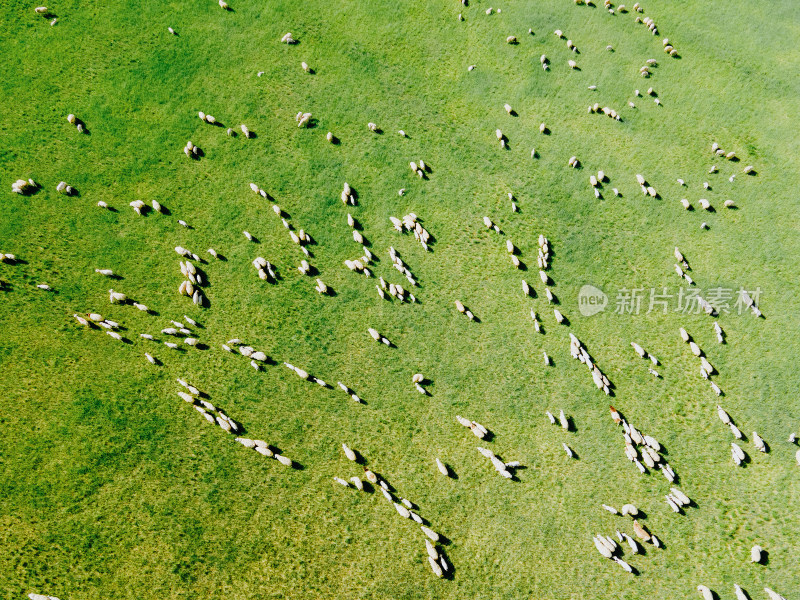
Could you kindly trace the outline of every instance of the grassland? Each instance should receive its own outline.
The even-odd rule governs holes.
[[[52,6],[60,21],[52,28],[25,3],[12,0],[0,6],[0,180],[3,189],[0,246],[26,262],[0,266],[7,290],[0,292],[0,598],[11,600],[33,591],[74,599],[463,598],[685,598],[702,582],[729,598],[736,582],[760,599],[765,584],[787,595],[797,594],[800,472],[786,438],[800,424],[797,369],[800,160],[796,132],[800,12],[795,2],[644,2],[661,33],[654,38],[628,14],[616,16],[564,0],[513,2],[487,17],[488,2],[271,2],[231,1],[232,13],[211,2],[69,2]],[[718,346],[706,315],[661,314],[580,316],[575,297],[585,282],[615,294],[617,287],[677,288],[671,249],[678,244],[691,263],[697,286],[760,287],[764,319],[722,314],[729,344]],[[623,457],[621,436],[584,367],[569,357],[567,330],[578,335],[617,388],[613,402],[632,422],[662,442],[685,490],[699,505],[676,517],[662,500],[669,487],[659,472],[643,477]],[[342,441],[357,449],[446,537],[456,576],[443,582],[429,573],[421,535],[380,497],[335,487],[330,478],[358,473],[340,452]],[[420,280],[419,305],[380,302],[370,280],[348,272],[341,261],[357,256],[338,195],[345,180],[359,192],[353,211],[379,260],[375,272],[396,281],[385,249],[394,245]],[[637,503],[665,547],[630,559],[641,575],[630,577],[595,553],[590,537],[630,526],[599,509],[599,503]],[[175,377],[190,379],[255,436],[269,440],[304,467],[291,472],[244,449],[177,399]],[[772,448],[740,470],[730,463],[729,436],[715,417],[716,400],[676,332],[681,325],[691,331],[717,368],[725,406],[746,433],[757,430]],[[555,325],[534,272],[524,273],[539,295],[524,299],[500,238],[482,228],[488,213],[534,266],[537,235],[547,235],[554,250],[552,277],[570,328]],[[321,298],[294,268],[301,257],[267,204],[248,190],[257,181],[317,241],[312,262],[337,295]],[[218,345],[234,335],[331,382],[346,381],[367,403],[360,407],[336,390],[321,390],[276,365],[256,374],[242,358],[221,352]],[[228,259],[206,265],[210,306],[200,311],[178,295],[177,244],[201,252],[212,245]],[[494,452],[527,465],[516,483],[497,478],[453,416],[461,413],[492,428]],[[187,314],[198,320],[210,349],[178,353],[135,339]],[[436,239],[432,254],[390,228],[388,217],[417,212]],[[70,315],[95,310],[124,324],[130,345],[78,327]],[[231,138],[196,119],[201,109],[230,126],[246,122],[257,138]],[[624,195],[595,200],[586,179],[602,168]],[[284,275],[278,286],[258,281],[249,262],[258,254],[269,258]],[[149,305],[158,317],[107,303],[109,285]],[[634,339],[658,356],[663,379],[655,380],[627,345]],[[127,203],[157,198],[172,215],[137,217]],[[551,34],[559,27],[580,47],[580,72],[568,70],[566,45]],[[568,435],[548,424],[542,413],[563,408],[578,428]],[[18,177],[32,177],[45,188],[25,198],[7,190]],[[639,98],[635,111],[625,108],[634,88],[655,87],[664,106]],[[708,197],[718,212],[683,211],[681,198]],[[662,195],[657,201],[640,196],[634,174],[643,172]],[[585,113],[593,101],[618,108],[623,122]],[[432,379],[430,398],[416,394],[409,381],[417,371]],[[737,165],[711,158],[714,140],[742,157]],[[747,551],[757,542],[770,552],[766,566],[749,565]],[[189,162],[179,150],[189,138],[205,150],[204,159]],[[406,163],[423,158],[433,169],[425,182],[414,177]],[[292,118],[299,109],[316,115],[317,127],[298,130]],[[364,331],[378,327],[398,348],[377,347]],[[68,112],[83,118],[91,134],[80,136],[65,122]],[[471,324],[452,309],[458,297],[482,320]],[[660,61],[651,80],[639,79],[638,69],[650,56]],[[673,40],[682,58],[669,60],[661,51],[661,36]],[[545,336],[533,333],[530,307],[545,315]],[[459,479],[437,476],[435,456],[452,465]],[[78,188],[78,198],[55,194],[60,179]],[[111,267],[124,278],[111,284],[92,270]],[[511,147],[502,152],[493,136],[499,126]],[[288,30],[301,42],[292,48],[277,41]],[[148,349],[165,363],[156,369],[142,359]],[[726,179],[751,163],[759,174]],[[507,191],[517,196],[521,213],[510,213]],[[579,461],[564,457],[561,441],[576,449]],[[570,155],[578,155],[585,169],[567,169]],[[553,62],[549,74],[538,66],[541,53]],[[377,121],[385,134],[369,134],[366,122]],[[324,141],[327,130],[343,140],[337,147]],[[260,240],[255,247],[240,234],[246,228]],[[317,71],[309,76],[298,67],[304,59]],[[541,351],[553,356],[554,367],[542,365]],[[98,209],[102,199],[119,212]],[[44,281],[58,293],[36,290]]]

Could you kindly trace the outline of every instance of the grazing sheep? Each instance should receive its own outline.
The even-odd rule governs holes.
[[[731,444],[732,454],[735,462],[738,458],[738,461],[744,461],[746,456],[742,448],[737,444],[732,442]],[[739,462],[736,463],[739,464]]]
[[[646,542],[651,540],[652,536],[638,521],[634,519],[633,524],[634,532],[639,539]]]
[[[751,562],[756,563],[760,563],[762,559],[763,548],[758,545],[754,545],[751,549],[750,555],[751,557]]]
[[[342,444],[342,448],[346,457],[351,461],[357,461],[357,456],[355,452],[345,444]]]
[[[434,542],[438,542],[440,538],[439,534],[427,527],[423,525],[421,528],[422,532],[431,540]]]
[[[603,538],[597,535],[593,540],[595,546],[599,553],[604,557],[609,559],[612,557],[613,553],[604,542]]]
[[[726,411],[719,405],[717,405],[717,413],[719,417],[723,424],[730,425],[731,421],[730,417]]]
[[[767,452],[766,446],[764,441],[754,430],[752,437],[753,443],[757,450],[763,453]]]
[[[435,461],[438,469],[440,473],[448,477],[449,477],[449,471],[447,466],[441,462],[439,458],[436,458]]]
[[[714,600],[714,594],[707,586],[701,585],[697,585],[697,589],[701,594],[704,600]]]

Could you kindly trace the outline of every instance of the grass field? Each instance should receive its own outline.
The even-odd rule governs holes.
[[[760,599],[766,586],[797,599],[800,473],[788,435],[800,427],[797,368],[800,147],[796,133],[800,51],[800,6],[792,0],[710,2],[644,0],[644,12],[658,23],[658,37],[626,15],[557,0],[490,3],[486,0],[308,2],[231,0],[231,12],[213,2],[58,2],[53,28],[26,3],[8,0],[0,6],[0,180],[3,189],[0,247],[24,262],[0,265],[0,433],[0,599],[11,600],[36,591],[69,600],[96,598],[165,599],[435,598],[450,599],[689,598],[701,583],[732,599],[735,582]],[[618,288],[679,288],[672,247],[687,255],[697,287],[760,288],[761,320],[749,315],[614,314]],[[643,476],[625,459],[622,435],[586,368],[570,357],[568,331],[578,336],[616,387],[613,403],[636,427],[660,440],[684,490],[698,505],[676,516],[663,501],[671,486],[658,471]],[[451,543],[445,546],[454,577],[440,581],[431,573],[419,527],[399,517],[381,495],[346,490],[331,481],[362,470],[342,456],[342,442],[354,448]],[[346,270],[342,261],[360,256],[345,217],[351,211],[377,258],[374,274],[405,284],[386,253],[394,245],[420,282],[417,305],[379,300],[372,280]],[[630,522],[599,507],[636,503],[664,547],[625,557],[640,573],[634,577],[596,553],[592,536],[632,530]],[[177,398],[175,378],[184,377],[245,427],[247,437],[266,439],[303,467],[291,470],[244,448]],[[247,187],[255,181],[315,240],[310,261],[337,295],[322,297],[296,268],[302,256],[266,202]],[[200,309],[179,295],[178,244],[201,254],[214,246],[227,260],[206,263],[208,307]],[[515,482],[499,478],[455,414],[484,423],[496,436],[486,447],[525,466]],[[176,352],[137,336],[156,333],[185,314],[198,320],[197,337],[210,348]],[[715,416],[720,401],[748,438],[755,429],[771,447],[767,455],[742,442],[752,460],[742,469],[730,462],[731,435]],[[557,326],[535,270],[538,234],[551,240],[553,288],[571,325]],[[388,217],[415,212],[436,240],[430,252],[392,229]],[[677,330],[683,325],[705,350],[726,396],[716,399]],[[77,325],[71,314],[93,311],[119,322],[130,345]],[[244,358],[219,349],[232,336],[264,351],[279,363],[256,373]],[[287,360],[332,383],[346,381],[366,404],[302,380],[279,364]],[[577,292],[588,283],[610,295],[607,311],[586,318],[578,311]],[[259,280],[250,262],[261,254],[277,266],[283,278],[275,286]],[[110,286],[149,306],[157,316],[107,302]],[[161,201],[171,215],[134,215],[129,201]],[[660,380],[628,345],[634,340],[660,358]],[[44,187],[28,197],[10,193],[10,183],[30,176]],[[544,410],[571,415],[577,430],[568,433],[548,423]],[[514,240],[529,271],[516,271],[506,255],[505,239]],[[587,179],[600,168],[611,178],[596,200]],[[622,122],[585,112],[594,101],[620,111]],[[338,198],[345,180],[358,192],[358,207],[344,207]],[[660,199],[642,196],[635,181],[640,172],[659,190]],[[418,371],[430,378],[430,397],[416,393],[410,379]],[[433,170],[425,181],[412,174],[407,163],[422,158]],[[756,543],[768,550],[766,565],[750,565],[749,550]],[[715,141],[741,158],[735,164],[710,154]],[[194,162],[180,152],[189,139],[206,153]],[[256,134],[252,140],[224,135],[242,122]],[[65,119],[70,112],[85,121],[90,135],[80,135]],[[366,328],[381,330],[397,347],[375,345]],[[552,32],[559,27],[581,50],[574,56]],[[471,323],[453,308],[459,298],[481,319]],[[297,128],[296,112],[313,112],[315,128]],[[199,110],[216,116],[225,127],[207,126],[196,117]],[[651,56],[659,62],[649,80],[637,74]],[[79,190],[74,198],[55,193],[61,179]],[[653,86],[663,106],[632,93]],[[544,335],[533,332],[531,307],[543,316]],[[438,475],[436,457],[450,465],[458,478]],[[728,344],[717,345],[711,321],[724,327]],[[672,40],[681,58],[664,55],[661,38]],[[123,279],[109,282],[93,269],[110,267]],[[505,235],[485,230],[483,215],[493,217]],[[520,278],[531,282],[537,297],[522,296]],[[510,148],[500,150],[494,129],[505,132]],[[521,212],[511,213],[507,192],[516,196]],[[579,460],[567,459],[560,443],[573,447]],[[146,350],[164,362],[158,367],[144,361]],[[708,198],[717,212],[700,210],[700,197]],[[541,53],[552,61],[549,73],[538,66]],[[279,43],[288,30],[300,44]],[[565,166],[575,154],[584,168]]]

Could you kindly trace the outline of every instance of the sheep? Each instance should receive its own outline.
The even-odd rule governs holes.
[[[649,533],[635,518],[633,522],[634,532],[637,537],[643,541],[648,542],[646,541],[651,541],[652,537],[650,533]]]
[[[448,468],[444,463],[443,464],[439,458],[436,458],[435,461],[438,469],[440,473],[448,477],[449,477],[449,472]]]
[[[702,585],[697,585],[697,589],[701,594],[704,600],[714,600],[715,597],[713,592],[706,586]]]
[[[631,504],[626,504],[622,506],[621,513],[624,517],[625,516],[629,515],[634,517],[638,515],[638,511],[637,507]]]
[[[611,558],[626,571],[626,572],[631,573],[633,572],[633,568],[627,562],[622,559],[615,556]]]
[[[608,558],[612,558],[612,551],[603,542],[603,538],[596,536],[593,540],[595,546],[598,551],[603,557]]]
[[[369,130],[373,132],[377,132],[378,130],[377,124],[370,122],[366,125]]]
[[[754,431],[752,434],[753,443],[757,450],[763,453],[767,453],[767,449],[764,440]]]
[[[546,285],[549,283],[549,277],[545,271],[543,270],[539,270],[539,275],[542,282]]]
[[[573,458],[574,454],[570,447],[565,443],[562,443],[562,446],[566,454],[569,458]]]
[[[679,504],[675,501],[671,495],[667,495],[665,496],[666,502],[672,510],[676,513],[680,513],[681,511]]]
[[[737,461],[744,461],[746,456],[742,448],[736,443],[732,442],[731,445],[732,453],[735,462]],[[736,463],[739,464],[739,462]]]
[[[554,314],[556,321],[560,324],[564,324],[566,319],[558,309],[554,309]]]
[[[422,532],[431,540],[434,542],[438,542],[440,538],[439,534],[427,527],[423,525],[421,528]]]
[[[345,444],[342,444],[342,448],[346,457],[351,461],[356,462],[357,460],[357,456],[355,452]]]
[[[763,548],[758,545],[754,545],[751,549],[750,554],[751,558],[751,562],[756,563],[760,563],[762,559]]]
[[[568,66],[572,69],[577,69],[577,65],[576,61],[572,60],[568,60]]]
[[[224,10],[230,10],[230,8],[228,4],[223,0],[219,0],[219,6]]]

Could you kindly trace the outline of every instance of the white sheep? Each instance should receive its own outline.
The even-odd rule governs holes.
[[[355,452],[345,444],[342,444],[342,448],[344,452],[345,455],[348,459],[349,460],[354,462],[357,461],[357,456]]]

